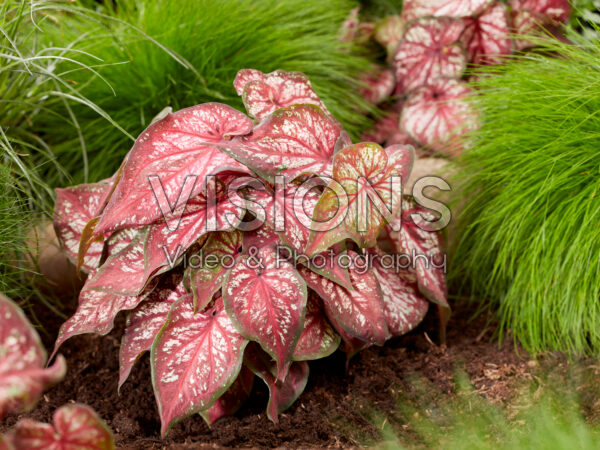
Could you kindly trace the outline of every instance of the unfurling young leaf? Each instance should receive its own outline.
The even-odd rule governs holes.
[[[215,304],[213,308],[203,312],[194,313],[193,297],[189,294],[174,303],[166,323],[153,344],[151,356],[152,379],[162,424],[161,435],[165,434],[174,422],[193,413],[207,409],[226,391],[238,375],[241,367],[244,349],[248,341],[237,331],[227,314],[220,299]]]
[[[277,379],[284,380],[304,323],[307,298],[307,291],[305,282],[290,262],[280,260],[275,247],[264,247],[254,253],[242,254],[227,276],[223,296],[226,309],[238,329],[246,338],[258,342],[265,351],[274,358],[277,364]]]
[[[14,431],[9,438],[16,450],[81,450],[85,449],[102,450],[111,450],[115,448],[112,434],[109,428],[95,412],[87,406],[80,404],[69,404],[59,408],[53,415],[53,425],[37,422],[30,419],[23,419],[17,423]]]
[[[0,420],[8,414],[30,410],[36,403],[44,390],[62,380],[66,372],[66,363],[61,354],[51,367],[44,368],[46,361],[46,353],[38,335],[18,306],[6,297],[0,294]]]

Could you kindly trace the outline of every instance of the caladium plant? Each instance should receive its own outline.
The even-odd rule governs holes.
[[[272,421],[301,394],[306,384],[310,360],[326,357],[342,346],[349,356],[371,345],[383,345],[388,338],[409,332],[421,321],[431,300],[447,309],[444,273],[435,267],[415,264],[413,269],[392,264],[399,235],[402,251],[435,254],[442,252],[436,231],[404,229],[407,197],[402,196],[402,182],[408,179],[414,158],[413,147],[401,144],[384,148],[374,143],[353,143],[341,125],[328,112],[304,75],[279,71],[269,74],[250,69],[240,71],[233,84],[253,119],[225,105],[207,103],[165,115],[140,135],[115,176],[101,183],[57,190],[55,226],[66,252],[88,275],[75,313],[61,328],[55,349],[67,339],[81,333],[108,334],[118,313],[125,310],[127,319],[121,344],[119,384],[121,388],[141,354],[150,351],[151,374],[164,434],[177,421],[198,411],[209,424],[236,410],[250,392],[255,374],[267,384],[271,396],[266,412]]]

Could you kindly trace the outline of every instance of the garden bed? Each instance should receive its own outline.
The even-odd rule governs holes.
[[[453,378],[458,367],[464,367],[476,389],[494,402],[508,400],[516,388],[536,366],[522,351],[518,354],[513,343],[507,340],[501,345],[491,338],[494,326],[486,326],[486,318],[481,316],[474,322],[468,322],[472,312],[459,304],[450,322],[446,348],[434,345],[437,322],[432,309],[424,323],[410,334],[388,342],[384,347],[372,347],[358,354],[346,369],[344,354],[337,352],[330,357],[310,363],[311,374],[306,390],[294,405],[282,414],[278,425],[270,422],[264,413],[269,392],[260,380],[256,379],[252,397],[235,416],[221,419],[209,429],[199,415],[188,418],[175,425],[164,440],[159,437],[160,423],[150,380],[147,354],[137,365],[118,395],[117,391],[120,332],[116,331],[104,337],[86,335],[75,337],[60,348],[68,363],[68,372],[64,381],[45,393],[34,411],[25,415],[9,417],[0,429],[4,432],[23,416],[49,423],[55,409],[68,402],[82,402],[94,408],[113,430],[118,448],[196,448],[200,445],[236,447],[278,447],[282,446],[343,447],[360,445],[361,436],[372,439],[377,435],[374,425],[365,418],[367,410],[385,413],[397,410],[398,397],[406,393],[414,376],[427,378],[444,393],[454,390]],[[47,346],[51,346],[53,335],[43,336]],[[48,324],[50,334],[61,324]]]

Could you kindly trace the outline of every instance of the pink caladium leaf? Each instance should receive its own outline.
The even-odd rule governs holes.
[[[498,64],[503,62],[503,58],[511,54],[512,48],[512,42],[510,38],[510,31],[506,6],[502,3],[497,2],[493,4],[483,12],[477,16],[464,19],[465,28],[461,38],[468,53],[470,62],[475,65],[494,64]]]
[[[97,183],[80,185],[62,189],[56,189],[56,199],[54,207],[54,225],[57,236],[67,256],[76,265],[82,233],[88,222],[99,214],[106,194],[111,190],[112,178]],[[102,253],[103,247],[103,242],[93,242],[90,247],[80,268],[86,273],[98,267]]]
[[[469,96],[473,95],[473,91],[464,83],[455,80],[441,79],[429,86],[425,86],[414,91],[406,102],[400,121],[401,128],[420,144],[442,153],[452,156],[460,152],[465,143],[463,136],[468,132],[474,130],[478,127],[478,120],[476,112],[468,100]]]
[[[244,364],[250,368],[253,372],[263,380],[268,387],[270,395],[267,407],[267,416],[273,423],[278,423],[278,415],[292,405],[304,390],[308,379],[309,367],[307,361],[294,362],[291,364],[284,380],[279,379],[277,375],[278,371],[276,364],[272,361],[270,357],[256,345],[249,345],[244,356]]]
[[[295,361],[308,360],[314,360],[326,357],[333,353],[339,346],[341,338],[335,331],[326,319],[321,299],[311,290],[308,296],[307,306],[304,327],[294,351],[293,358]]]
[[[17,424],[11,439],[15,448],[21,450],[81,450],[85,449],[96,450],[111,450],[115,448],[112,433],[106,424],[90,407],[80,404],[68,404],[57,409],[53,416],[53,425],[37,422],[30,419],[22,419]]]
[[[364,271],[351,266],[349,272],[353,290],[349,290],[301,266],[300,271],[308,286],[318,294],[322,299],[326,309],[347,334],[366,342],[383,345],[388,336],[388,331],[385,320],[383,298],[377,279],[371,269]],[[350,262],[359,255],[349,250],[348,255]]]
[[[187,199],[195,196],[203,190],[205,176],[227,171],[247,172],[247,169],[220,151],[214,144],[227,142],[231,137],[248,134],[252,129],[252,122],[247,116],[228,106],[216,103],[206,103],[175,112],[152,124],[140,135],[127,157],[122,170],[122,175],[93,232],[97,236],[120,228],[150,224],[163,217],[163,213],[178,210]],[[156,193],[149,177],[156,177],[158,192]]]
[[[339,40],[342,42],[353,42],[357,44],[362,44],[366,43],[370,40],[375,28],[375,24],[370,22],[361,22],[359,17],[360,7],[357,7],[352,10],[344,21],[340,29],[340,33]]]
[[[125,382],[137,360],[145,351],[150,351],[155,338],[166,322],[169,311],[174,302],[187,294],[180,275],[167,276],[161,280],[157,286],[128,316],[120,347],[119,356],[120,367],[119,374],[119,388]]]
[[[401,41],[397,47],[394,59],[395,76],[398,83],[397,89],[401,92],[409,92],[422,86],[430,84],[440,78],[460,78],[466,69],[467,57],[464,48],[460,42],[460,36],[464,29],[464,24],[460,19],[446,18],[423,18],[408,25]]]
[[[412,20],[419,17],[432,16],[441,17],[445,16],[462,18],[461,17],[473,16],[479,13],[492,3],[493,0],[405,0],[403,4],[403,10],[402,15],[407,20]]]
[[[566,23],[569,18],[571,6],[569,0],[512,0],[508,3],[513,11],[520,11],[525,10],[537,16],[541,23],[552,23],[550,22]]]
[[[324,111],[328,111],[312,87],[308,77],[299,72],[287,72],[279,70],[268,74],[264,74],[255,70],[244,69],[238,73],[234,85],[238,91],[242,85],[242,99],[249,115],[260,121],[278,109],[299,104],[311,104],[319,107]]]
[[[166,324],[157,337],[152,347],[151,358],[152,377],[154,389],[162,424],[160,433],[165,434],[173,423],[196,412],[208,409],[230,386],[239,374],[242,362],[244,349],[248,341],[237,331],[226,312],[220,299],[216,301],[213,308],[204,312],[194,313],[193,297],[189,295],[180,299],[173,304]]]
[[[324,311],[328,321],[340,336],[342,340],[341,350],[346,353],[347,364],[357,353],[373,345],[372,343],[361,340],[347,333],[337,320],[330,308],[325,306]]]
[[[7,414],[30,410],[37,402],[43,390],[55,384],[64,378],[66,371],[66,363],[61,354],[51,367],[43,368],[46,361],[46,353],[38,335],[18,306],[5,296],[0,295],[0,420],[4,418]]]
[[[373,74],[368,75],[361,80],[365,85],[360,94],[368,101],[374,104],[378,104],[389,98],[392,94],[396,85],[396,81],[393,72],[390,70],[381,70]]]
[[[388,56],[388,60],[393,58],[397,46],[403,35],[406,22],[402,16],[398,15],[389,15],[376,24],[374,36],[375,40],[386,49],[386,52]]]
[[[200,413],[209,426],[222,417],[234,414],[241,407],[243,403],[250,395],[254,382],[255,375],[248,367],[242,366],[239,375],[227,391],[207,410]]]
[[[258,342],[266,352],[274,358],[278,366],[277,378],[283,379],[293,355],[298,340],[303,327],[307,298],[306,283],[291,263],[279,257],[274,247],[263,247],[247,254],[241,254],[227,276],[223,293],[224,304],[237,329],[248,339]]]
[[[194,303],[197,310],[201,310],[208,305],[215,293],[222,287],[224,279],[228,272],[233,266],[236,258],[242,249],[242,233],[238,231],[231,232],[217,232],[211,234],[202,249],[201,257],[201,261],[198,267],[190,267],[190,286],[194,299]]]
[[[362,143],[350,146],[336,154],[334,162],[333,179],[323,193],[314,209],[312,229],[306,251],[307,255],[314,255],[347,238],[351,239],[361,247],[371,247],[376,245],[377,237],[385,224],[400,207],[402,192],[402,180],[407,181],[415,157],[413,148],[406,146],[394,146],[384,149],[375,143]]]
[[[301,175],[312,174],[331,175],[332,159],[336,144],[340,138],[346,139],[345,133],[339,124],[333,120],[319,107],[312,105],[294,105],[276,111],[259,124],[250,135],[234,139],[230,144],[223,145],[223,149],[236,159],[250,168],[264,179],[273,182],[276,175],[282,175],[289,182]]]
[[[419,292],[416,275],[404,270],[400,270],[393,266],[394,257],[386,259],[383,252],[376,250],[373,262],[373,270],[381,289],[384,303],[386,323],[392,336],[401,336],[414,328],[421,322],[428,310],[429,302]]]
[[[251,248],[255,248],[259,249],[265,247],[272,247],[278,245],[280,242],[280,236],[273,230],[271,226],[265,223],[259,228],[252,231],[244,232],[243,237],[243,248],[247,253]]]

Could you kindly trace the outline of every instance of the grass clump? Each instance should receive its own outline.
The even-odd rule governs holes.
[[[600,42],[593,41],[579,47],[554,41],[541,42],[541,51],[523,56],[508,65],[488,69],[476,84],[482,95],[474,100],[481,115],[481,129],[475,134],[473,147],[464,153],[456,183],[463,183],[458,195],[467,203],[461,211],[450,276],[455,286],[462,288],[485,305],[497,306],[501,320],[500,335],[510,331],[530,351],[562,350],[571,353],[600,352],[600,193]]]
[[[88,10],[95,22],[81,20],[71,14],[62,14],[55,25],[44,30],[44,45],[74,41],[78,50],[86,52],[77,60],[95,69],[96,74],[73,65],[66,75],[81,95],[99,107],[121,127],[121,132],[86,105],[76,102],[59,111],[61,115],[70,114],[77,123],[76,131],[59,127],[60,119],[50,112],[39,117],[38,128],[75,182],[94,181],[112,174],[132,144],[132,139],[151,123],[152,118],[167,105],[175,110],[203,102],[218,101],[242,108],[241,100],[234,91],[232,81],[240,68],[255,68],[267,73],[277,69],[303,72],[308,75],[316,90],[335,117],[339,119],[353,136],[358,136],[370,124],[364,113],[370,108],[358,93],[357,75],[370,67],[369,60],[338,40],[340,26],[355,3],[349,0],[322,1],[318,0],[213,0],[155,1],[122,0],[118,2],[92,6]],[[52,184],[62,184],[49,172],[48,179]]]

